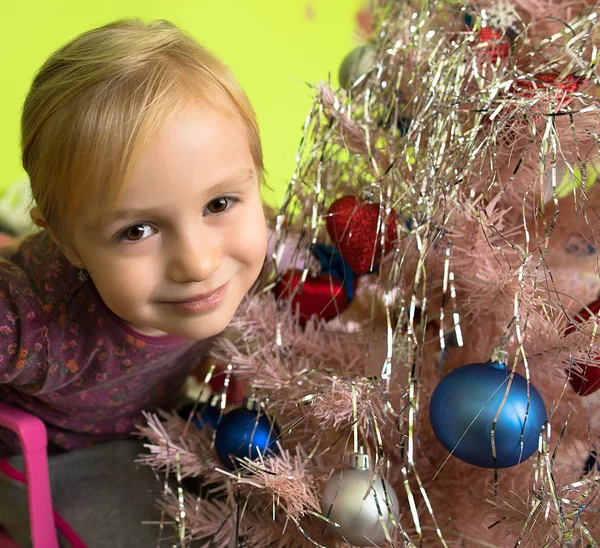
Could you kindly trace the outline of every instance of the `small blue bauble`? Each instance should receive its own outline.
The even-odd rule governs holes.
[[[314,256],[319,260],[321,268],[321,273],[331,275],[343,281],[343,286],[347,294],[348,302],[352,301],[354,296],[355,276],[352,270],[337,248],[319,243],[314,246],[313,251]]]
[[[510,389],[495,427],[496,462],[494,462],[491,441],[492,424],[504,398],[510,371],[502,363],[490,362],[465,365],[451,372],[442,379],[433,392],[429,408],[430,419],[433,431],[443,446],[459,459],[476,466],[487,468],[504,468],[513,466],[529,458],[537,450],[540,431],[546,420],[546,412],[542,398],[536,389],[530,384],[530,404],[526,423],[527,401],[527,380],[515,372]],[[520,440],[524,424],[523,445]]]
[[[259,449],[261,454],[278,454],[279,450],[275,442],[279,437],[279,428],[267,415],[246,407],[240,407],[229,412],[223,416],[216,432],[214,445],[216,452],[220,459],[229,469],[233,470],[237,463],[231,456],[242,459],[247,457],[253,460],[259,457]]]
[[[397,125],[399,132],[400,136],[405,136],[408,131],[410,127],[411,121],[411,119],[404,116],[402,116],[398,118]]]
[[[584,467],[583,474],[587,474],[600,472],[600,462],[598,458],[598,453],[593,450],[589,455],[585,462]]]
[[[206,403],[199,403],[196,410],[192,423],[201,431],[205,425],[209,425],[213,430],[217,429],[220,413],[219,407]],[[178,412],[179,416],[180,416],[187,421],[195,403],[190,403],[181,408]]]

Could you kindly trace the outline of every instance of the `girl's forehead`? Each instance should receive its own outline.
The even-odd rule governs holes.
[[[242,168],[236,170],[232,169],[227,176],[210,184],[203,183],[186,185],[182,192],[184,196],[171,195],[160,192],[152,192],[152,189],[144,195],[143,201],[139,202],[126,196],[116,209],[102,216],[104,225],[117,224],[138,218],[169,217],[175,216],[184,208],[191,203],[204,205],[204,202],[220,195],[234,191],[238,193],[245,193],[258,188],[258,180],[254,168]]]
[[[210,201],[220,196],[233,194],[246,195],[259,191],[259,179],[250,157],[244,162],[227,164],[223,170],[208,174],[204,177],[199,174],[195,177],[168,176],[162,177],[157,174],[144,180],[140,178],[125,184],[122,195],[114,205],[105,200],[91,201],[85,212],[85,229],[92,232],[108,232],[123,225],[141,220],[175,222],[182,213],[190,211],[200,210]]]
[[[151,128],[144,128],[139,135],[126,171],[121,182],[114,187],[114,192],[102,192],[102,185],[95,186],[94,196],[86,200],[85,225],[94,228],[105,224],[105,218],[117,215],[118,211],[153,207],[157,203],[167,203],[169,198],[187,200],[224,181],[258,180],[262,166],[256,166],[251,148],[251,142],[243,120],[240,116],[214,106],[193,103],[170,112]]]
[[[141,149],[132,163],[128,176],[124,181],[123,195],[144,193],[149,184],[155,183],[167,187],[180,179],[188,179],[192,182],[211,184],[215,179],[226,177],[232,172],[252,167],[252,157],[248,138],[240,122],[213,109],[204,109],[175,118],[163,126],[159,132]]]

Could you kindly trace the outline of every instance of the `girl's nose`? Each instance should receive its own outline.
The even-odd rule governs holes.
[[[192,282],[200,282],[210,279],[220,265],[221,259],[221,249],[217,239],[208,237],[200,238],[182,238],[172,243],[177,248],[172,251],[168,269],[168,276],[174,281],[179,283]]]

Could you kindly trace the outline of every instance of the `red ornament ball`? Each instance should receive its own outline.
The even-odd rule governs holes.
[[[549,89],[556,88],[558,94],[563,95],[566,93],[573,93],[578,91],[585,82],[585,78],[579,77],[572,74],[568,74],[562,79],[558,79],[558,74],[546,72],[533,75],[533,79],[524,79],[518,80],[511,85],[510,90],[523,98],[532,98],[534,89]]]
[[[302,270],[289,270],[283,274],[274,289],[277,298],[286,299],[292,298],[292,306],[293,310],[299,309],[300,322],[303,326],[313,315],[328,321],[336,317],[348,304],[347,292],[342,281],[332,275],[322,275],[314,278],[308,277],[300,289]]]
[[[562,80],[558,80],[558,75],[551,73],[542,73],[535,76],[536,80],[545,84],[556,87],[556,88],[566,92],[577,92],[586,79],[576,76],[572,74],[567,74]]]
[[[571,370],[569,380],[572,386],[578,395],[586,396],[594,392],[600,388],[600,360],[596,359],[593,361],[586,361],[575,360],[574,365],[581,369],[581,372]],[[576,323],[588,321],[593,315],[597,315],[600,310],[600,300],[597,300],[583,309],[577,314]],[[576,325],[569,325],[564,334],[569,335],[576,330]]]
[[[327,230],[334,244],[338,248],[344,259],[356,275],[361,275],[371,272],[378,263],[381,255],[381,235],[378,225],[380,221],[380,204],[363,202],[354,196],[345,196],[335,201],[330,207],[327,218]],[[386,223],[384,254],[396,239],[397,231],[397,224],[396,213],[392,210]]]

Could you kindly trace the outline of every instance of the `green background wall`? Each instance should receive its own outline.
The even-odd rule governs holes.
[[[3,25],[0,42],[3,59],[0,76],[0,194],[25,175],[20,164],[19,141],[19,120],[21,106],[35,72],[52,51],[79,33],[119,18],[138,17],[145,20],[168,19],[185,29],[218,55],[230,66],[249,96],[257,112],[262,133],[269,184],[274,190],[264,192],[264,201],[274,206],[280,202],[294,167],[294,157],[301,135],[301,129],[311,104],[311,94],[306,82],[314,83],[331,76],[337,86],[337,70],[343,58],[358,42],[355,17],[363,2],[358,0],[103,0],[97,3],[69,0],[0,0]]]

